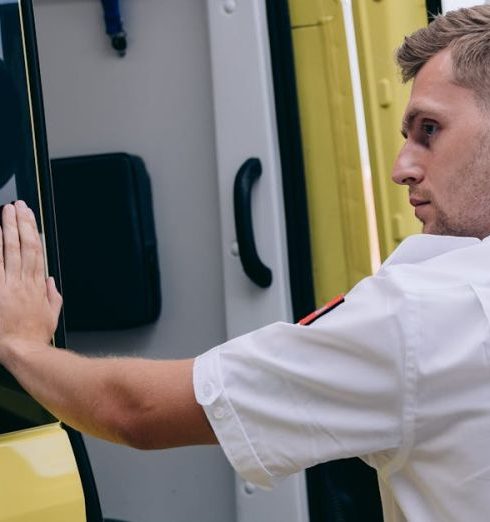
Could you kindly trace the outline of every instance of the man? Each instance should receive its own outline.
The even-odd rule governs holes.
[[[62,302],[51,280],[44,282],[42,253],[32,214],[22,202],[6,206],[3,213],[4,263],[0,263],[0,360],[30,393],[64,422],[93,435],[141,448],[159,448],[219,441],[233,466],[247,479],[267,487],[280,477],[320,462],[358,455],[378,470],[385,521],[487,521],[490,507],[490,240],[490,99],[490,5],[439,16],[431,26],[408,38],[397,55],[405,79],[415,78],[402,129],[406,140],[394,168],[393,180],[407,185],[416,216],[422,221],[425,234],[407,239],[374,276],[361,281],[345,298],[345,302],[307,326],[277,323],[233,340],[191,361],[147,361],[135,359],[92,359],[48,347]]]

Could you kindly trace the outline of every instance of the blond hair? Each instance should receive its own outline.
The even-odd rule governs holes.
[[[451,53],[454,81],[459,85],[474,90],[478,98],[484,100],[486,104],[490,104],[490,5],[482,5],[469,8],[464,8],[441,15],[436,16],[431,24],[406,37],[401,47],[397,50],[396,58],[404,83],[414,78],[420,69],[436,54],[445,49],[449,49]]]

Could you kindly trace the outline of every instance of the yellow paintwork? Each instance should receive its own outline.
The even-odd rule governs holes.
[[[409,206],[406,187],[396,186],[390,179],[391,168],[402,143],[402,138],[400,134],[401,121],[409,94],[409,86],[401,84],[399,75],[393,58],[395,49],[402,43],[404,36],[427,24],[425,0],[354,0],[352,4],[356,28],[356,37],[358,50],[372,172],[381,255],[383,260],[407,235],[420,232],[420,224],[415,220],[413,208]]]
[[[65,430],[58,423],[0,436],[0,522],[86,522],[83,491],[71,445]]]
[[[310,227],[315,298],[317,305],[321,305],[334,295],[346,291],[362,278],[372,273],[366,209],[363,189],[356,123],[342,8],[338,0],[290,0],[290,6],[297,85]]]
[[[338,0],[334,2],[331,0],[290,0],[289,3],[290,18],[292,27],[296,28],[302,26],[309,26],[317,24],[319,20],[323,19],[323,18],[332,14],[332,5],[341,3]]]

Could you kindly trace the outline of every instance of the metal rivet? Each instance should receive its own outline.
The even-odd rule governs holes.
[[[250,495],[254,493],[256,488],[255,485],[249,482],[245,482],[244,487],[245,494],[246,493]]]
[[[237,241],[233,241],[231,245],[230,252],[232,256],[237,257],[239,256],[239,247]]]
[[[225,0],[223,4],[223,8],[226,14],[232,14],[236,9],[236,1],[234,0]]]

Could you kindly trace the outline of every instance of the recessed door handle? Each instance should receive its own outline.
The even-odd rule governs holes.
[[[234,204],[235,226],[240,258],[243,268],[248,277],[257,285],[262,288],[266,288],[270,286],[272,282],[272,272],[260,259],[257,252],[252,220],[252,208],[251,194],[253,185],[258,179],[262,172],[262,168],[260,160],[256,158],[248,158],[243,164],[238,171],[234,183]]]

